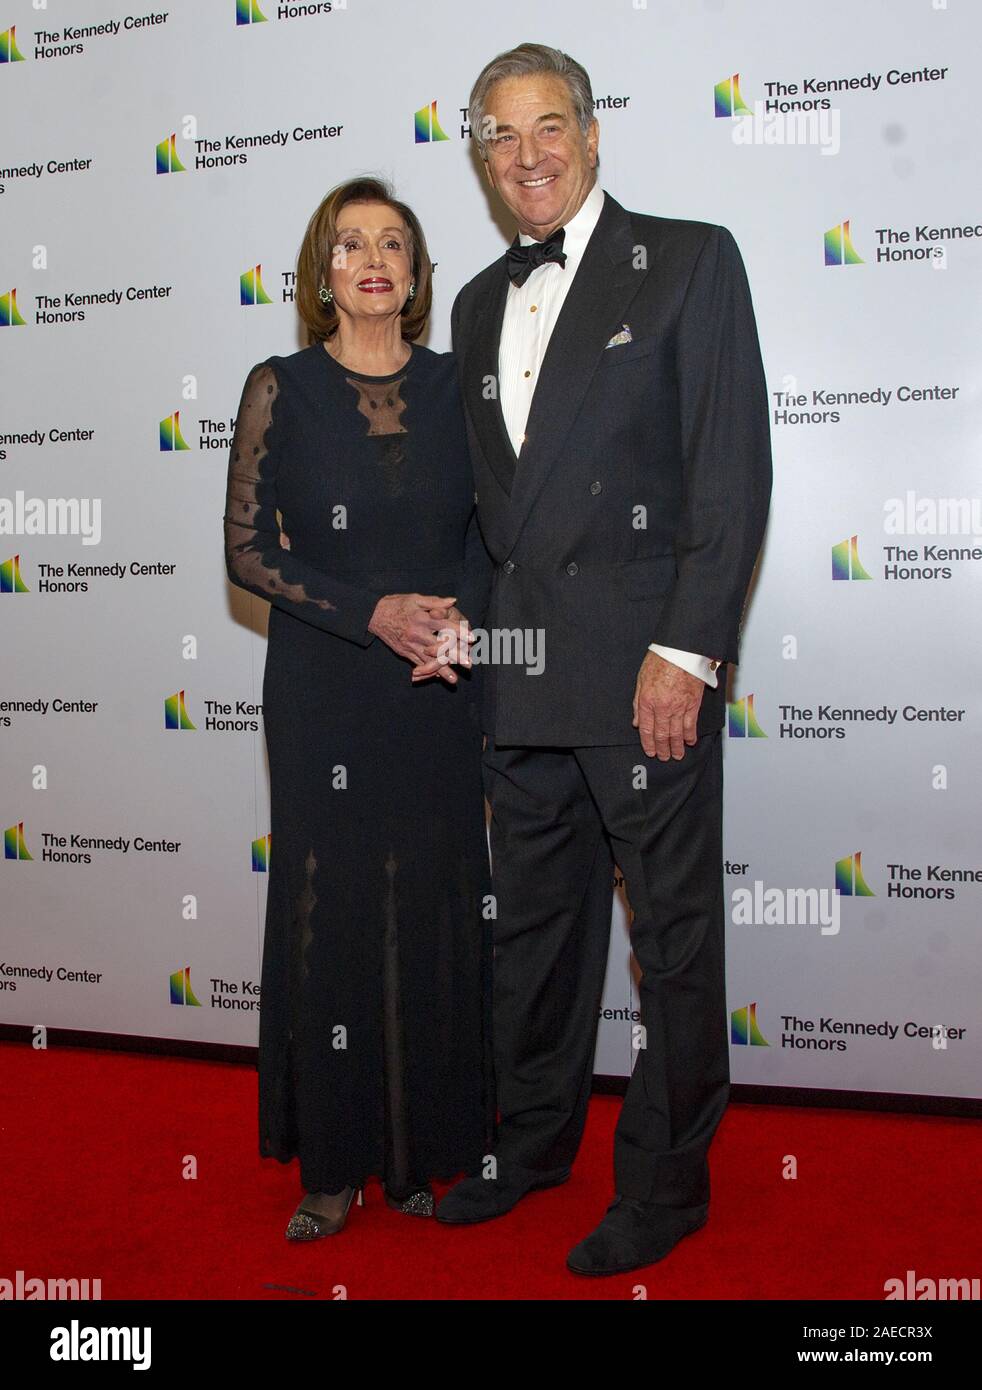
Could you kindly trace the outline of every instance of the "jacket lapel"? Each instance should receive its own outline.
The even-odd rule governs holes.
[[[515,454],[505,424],[498,391],[498,353],[509,282],[504,255],[493,266],[465,351],[462,376],[466,405],[485,458],[510,500],[506,529],[508,550],[513,548],[535,500],[563,446],[606,345],[625,319],[627,307],[642,285],[647,270],[634,267],[635,246],[628,212],[606,192],[603,207],[553,330],[533,396],[520,457]]]
[[[529,412],[525,440],[516,467],[511,497],[509,549],[514,546],[541,488],[559,456],[610,337],[621,327],[629,304],[642,285],[647,270],[634,267],[635,246],[628,213],[606,192],[603,208],[550,337]]]
[[[484,456],[506,493],[510,493],[517,464],[517,458],[506,428],[497,387],[498,377],[498,351],[509,283],[504,257],[495,266],[490,285],[478,309],[475,324],[465,351],[462,376],[465,401]]]

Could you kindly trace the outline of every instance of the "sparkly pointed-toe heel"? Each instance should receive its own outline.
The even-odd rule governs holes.
[[[389,1207],[404,1214],[427,1217],[434,1215],[435,1205],[433,1194],[429,1188],[425,1186],[412,1192],[406,1197],[401,1199],[391,1195],[383,1183],[382,1184],[386,1202]]]
[[[364,1205],[363,1188],[347,1188],[348,1194],[343,1211],[338,1217],[330,1218],[321,1213],[305,1208],[302,1200],[291,1218],[285,1232],[287,1240],[296,1241],[308,1241],[339,1233],[344,1227],[349,1209],[357,1193],[358,1205]]]

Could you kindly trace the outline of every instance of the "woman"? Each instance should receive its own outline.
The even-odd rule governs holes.
[[[474,493],[453,358],[418,345],[431,304],[431,266],[419,221],[378,179],[360,178],[332,190],[310,220],[298,258],[297,303],[314,343],[288,356],[272,356],[249,371],[231,445],[225,518],[226,565],[231,581],[271,602],[262,704],[271,780],[271,853],[261,984],[259,1051],[260,1153],[286,1162],[297,1155],[305,1194],[287,1228],[288,1239],[311,1239],[340,1231],[354,1195],[372,1174],[382,1177],[388,1204],[411,1214],[432,1214],[430,1181],[468,1169],[490,1149],[493,1115],[489,1031],[490,926],[485,920],[490,885],[480,768],[481,740],[461,618],[481,623],[490,567],[474,519]],[[450,630],[445,648],[464,670],[432,661],[438,632]]]

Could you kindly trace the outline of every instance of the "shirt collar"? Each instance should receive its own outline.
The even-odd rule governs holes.
[[[565,233],[563,248],[567,253],[576,255],[583,250],[599,219],[604,201],[604,191],[596,180],[584,201],[574,216],[565,224]],[[528,245],[539,239],[524,233],[519,233],[520,245]]]

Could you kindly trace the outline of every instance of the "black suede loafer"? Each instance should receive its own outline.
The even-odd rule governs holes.
[[[570,1251],[566,1265],[572,1272],[587,1275],[608,1275],[627,1272],[655,1263],[664,1258],[684,1236],[699,1229],[708,1219],[708,1205],[682,1209],[654,1205],[617,1195],[597,1228]]]
[[[499,1168],[497,1177],[493,1179],[476,1176],[465,1177],[447,1192],[436,1208],[436,1219],[449,1224],[472,1224],[502,1216],[514,1208],[520,1200],[530,1192],[560,1185],[568,1180],[572,1169],[565,1168],[537,1173],[503,1164]]]

